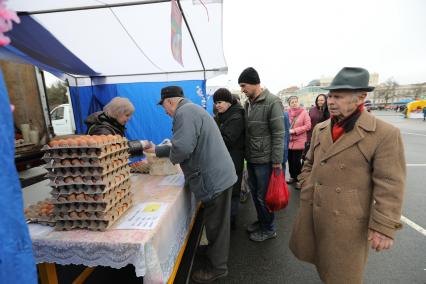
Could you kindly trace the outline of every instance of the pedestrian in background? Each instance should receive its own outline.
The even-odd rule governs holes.
[[[233,186],[231,202],[231,229],[235,230],[240,200],[242,175],[244,164],[244,153],[245,131],[245,115],[244,110],[240,103],[234,98],[230,91],[224,88],[220,88],[214,93],[213,98],[214,104],[217,111],[217,119],[219,128],[223,139],[233,161],[238,178],[237,182]]]
[[[288,160],[288,150],[290,139],[290,135],[289,131],[290,127],[290,121],[288,112],[283,108],[284,109],[283,113],[284,117],[284,124],[285,128],[284,141],[284,154],[282,166],[284,172],[285,174],[286,168],[286,163]]]
[[[290,96],[288,100],[289,107],[290,130],[289,129],[290,137],[289,147],[288,154],[288,159],[290,178],[287,182],[289,184],[294,184],[295,189],[300,189],[301,185],[298,181],[298,175],[300,174],[302,166],[302,155],[305,148],[305,144],[307,140],[307,133],[311,127],[311,121],[309,116],[307,112],[304,108],[299,106],[298,97],[294,96]]]
[[[155,152],[157,157],[169,157],[173,164],[179,163],[185,178],[185,188],[189,188],[194,194],[196,199],[201,202],[204,207],[204,214],[203,218],[208,245],[204,250],[208,260],[208,266],[195,271],[192,276],[192,280],[198,283],[207,283],[226,276],[228,272],[227,261],[228,263],[230,235],[230,215],[232,188],[237,180],[234,165],[216,124],[214,120],[206,110],[185,98],[182,88],[175,86],[169,86],[161,89],[161,99],[159,103],[165,110],[167,114],[173,118],[173,134],[170,145],[153,146],[146,152]]]
[[[284,152],[284,121],[281,101],[278,97],[271,94],[267,89],[263,89],[260,85],[260,78],[255,68],[249,67],[242,72],[238,79],[241,90],[248,98],[244,106],[246,115],[245,119],[246,127],[246,135],[245,154],[247,162],[247,167],[251,192],[257,214],[257,221],[247,227],[250,240],[260,242],[277,236],[274,224],[274,213],[270,212],[266,206],[265,200],[270,178],[272,172],[272,168],[282,168]]]
[[[423,110],[423,121],[425,121],[426,119],[426,107],[424,107]]]
[[[322,281],[326,283],[363,283],[363,274],[368,255],[368,246],[377,251],[388,249],[392,246],[395,232],[402,226],[400,221],[406,174],[403,144],[399,129],[364,111],[363,103],[368,93],[375,88],[369,86],[369,72],[362,68],[345,67],[336,76],[326,89],[330,90],[327,101],[331,119],[317,125],[312,133],[311,147],[307,155],[303,169],[299,179],[302,184],[300,196],[300,207],[294,224],[289,247],[297,258],[314,264]]]
[[[312,135],[313,130],[317,124],[326,120],[329,119],[330,116],[327,105],[327,96],[324,94],[320,94],[316,97],[315,101],[315,105],[309,110],[309,115],[311,122],[311,128],[308,130],[307,135],[307,140],[305,144],[305,148],[302,156],[302,160],[304,160],[307,153],[310,147],[310,143]]]

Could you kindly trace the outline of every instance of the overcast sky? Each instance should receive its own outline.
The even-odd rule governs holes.
[[[208,81],[208,85],[220,85],[237,88],[237,79],[241,71],[246,67],[251,66],[258,70],[262,83],[273,92],[295,85],[306,84],[313,79],[317,79],[323,76],[333,76],[344,66],[359,66],[378,73],[380,83],[392,76],[399,84],[426,82],[426,1],[420,0],[358,0],[354,1],[344,0],[299,0],[295,1],[273,0],[256,1],[252,0],[224,0],[224,50],[229,70],[228,75],[215,78]]]

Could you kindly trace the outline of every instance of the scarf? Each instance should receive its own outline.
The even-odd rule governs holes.
[[[332,138],[333,142],[336,142],[343,134],[351,131],[354,127],[356,122],[360,116],[362,111],[364,111],[364,105],[362,104],[349,116],[338,122],[336,117],[331,116],[332,132]]]

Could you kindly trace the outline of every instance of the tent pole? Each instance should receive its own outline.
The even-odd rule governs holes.
[[[186,26],[190,35],[192,41],[195,48],[201,64],[203,69],[203,76],[205,82],[206,80],[206,69],[201,56],[198,48],[191,30],[188,23],[185,15],[181,6],[180,0],[176,0],[176,1],[178,4],[179,10],[180,10]]]
[[[81,131],[83,131],[83,119],[81,110],[81,106],[79,90],[78,83],[78,79],[74,77],[75,81],[76,89],[77,93],[76,94],[77,102],[78,112],[80,119],[80,121],[79,122]]]
[[[18,16],[25,15],[47,14],[49,13],[68,12],[73,11],[90,10],[94,9],[111,8],[128,6],[132,6],[150,4],[161,3],[165,2],[169,2],[172,0],[151,0],[149,1],[142,1],[128,2],[113,4],[96,5],[79,7],[66,8],[58,9],[43,10],[35,11],[27,12],[29,11],[17,11]]]

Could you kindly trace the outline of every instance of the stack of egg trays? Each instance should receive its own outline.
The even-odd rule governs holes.
[[[68,230],[76,228],[82,228],[94,230],[104,230],[110,227],[132,204],[132,195],[130,191],[130,182],[129,178],[130,170],[128,163],[128,152],[127,139],[117,143],[105,143],[95,146],[54,147],[56,148],[44,147],[46,152],[43,158],[48,164],[46,167],[52,188],[51,194],[55,199],[55,218],[57,230]]]
[[[101,143],[96,146],[70,146],[52,147],[45,145],[42,150],[46,152],[43,157],[44,161],[51,164],[52,159],[57,162],[59,160],[66,158],[84,158],[88,159],[93,158],[101,159],[107,156],[114,154],[118,156],[127,152],[128,147],[127,140],[123,140],[122,142],[117,143],[109,142],[105,143]]]

